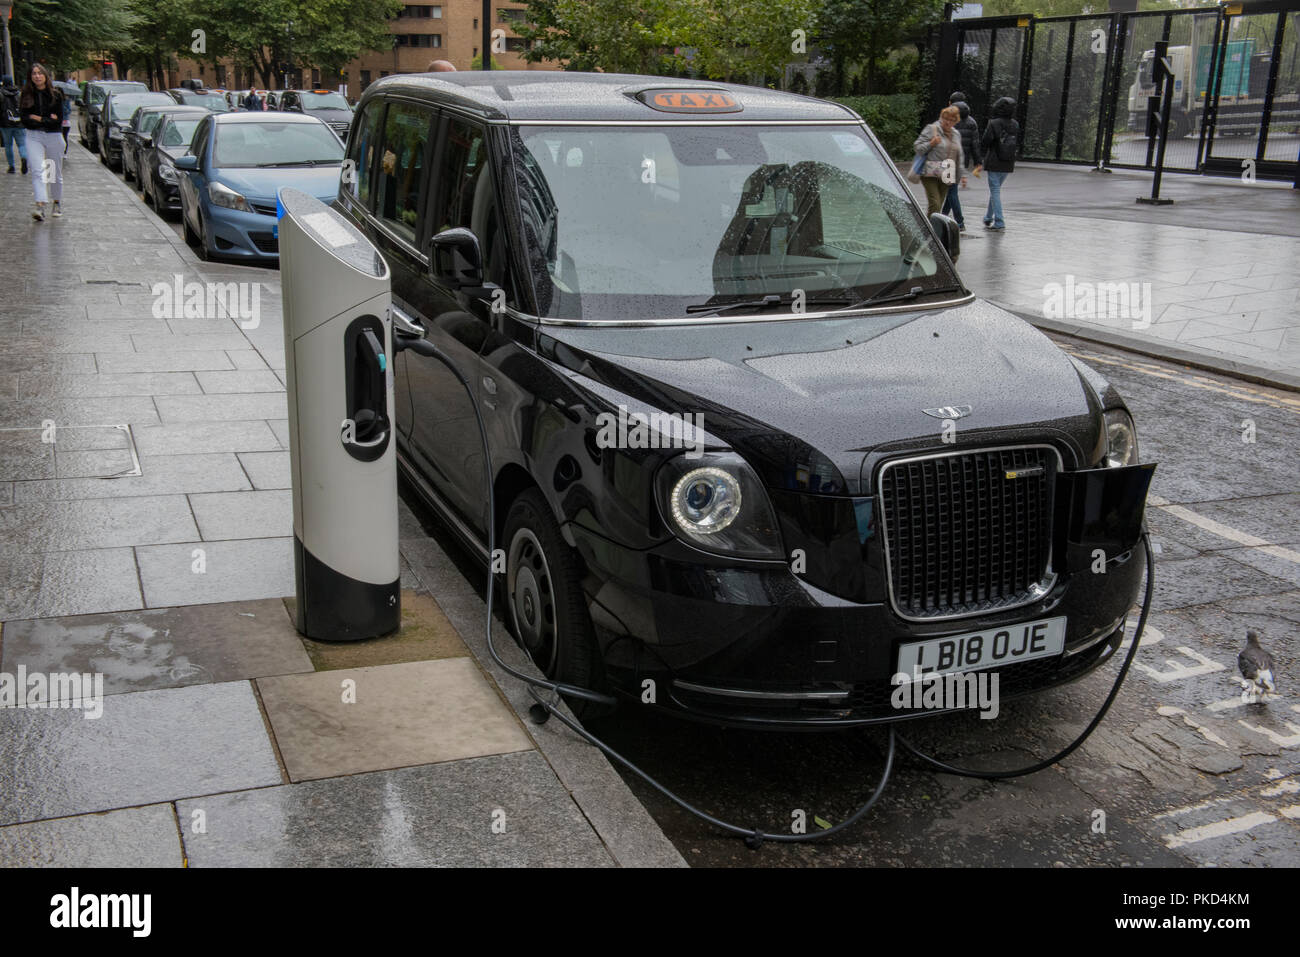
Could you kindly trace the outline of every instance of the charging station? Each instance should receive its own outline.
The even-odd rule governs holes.
[[[294,549],[297,604],[296,627],[305,637],[327,641],[360,640],[392,632],[400,626],[400,578],[393,381],[390,307],[392,282],[386,261],[364,235],[336,211],[301,191],[284,187],[277,198],[294,524]]]

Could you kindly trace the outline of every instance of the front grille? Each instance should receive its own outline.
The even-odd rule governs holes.
[[[249,237],[260,252],[267,253],[278,253],[278,239],[270,233],[264,232],[250,232]]]
[[[880,493],[892,600],[898,613],[912,619],[936,619],[1012,607],[1030,602],[1048,585],[1054,484],[1059,459],[1053,449],[1038,446],[975,451],[886,462],[880,473]],[[1041,470],[1039,474],[1007,479],[1009,470]]]
[[[277,216],[277,207],[273,204],[263,204],[254,202],[250,204],[254,212],[264,215],[273,216]]]

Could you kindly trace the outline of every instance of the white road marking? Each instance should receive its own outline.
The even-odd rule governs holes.
[[[1285,736],[1269,728],[1256,725],[1252,725],[1239,718],[1237,722],[1244,727],[1264,735],[1280,747],[1288,749],[1300,746],[1300,728],[1288,722],[1282,722],[1291,733],[1290,736]]]
[[[1158,715],[1167,716],[1182,715],[1185,724],[1197,730],[1205,739],[1226,749],[1231,750],[1228,743],[1207,727],[1198,723],[1183,709],[1171,706],[1161,706],[1157,708]]]
[[[1229,796],[1209,800],[1193,805],[1172,809],[1153,816],[1151,820],[1160,820],[1164,818],[1177,816],[1195,811],[1204,809],[1236,800],[1234,796]]]
[[[1184,506],[1169,504],[1167,500],[1155,495],[1147,495],[1149,504],[1217,536],[1260,551],[1271,556],[1300,564],[1300,552],[1276,545],[1266,540],[1231,527],[1210,518],[1201,515]]]
[[[1186,646],[1180,646],[1176,649],[1182,654],[1201,663],[1190,667],[1170,658],[1164,659],[1171,669],[1163,672],[1135,660],[1134,665],[1157,682],[1162,684],[1226,670],[1225,666],[1206,657]]]
[[[1270,797],[1282,794],[1300,792],[1300,781],[1296,780],[1285,780],[1274,786],[1265,788],[1260,792],[1261,796]]]
[[[1287,807],[1281,808],[1279,812],[1283,817],[1290,819],[1300,819],[1300,805],[1291,805]]]
[[[1246,831],[1258,826],[1278,820],[1273,814],[1261,811],[1192,828],[1178,834],[1167,834],[1163,836],[1166,846],[1172,849],[1196,843],[1213,838]]]

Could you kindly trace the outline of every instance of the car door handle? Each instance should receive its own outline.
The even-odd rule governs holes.
[[[426,330],[418,321],[395,304],[390,303],[389,310],[395,332],[400,335],[422,338],[426,336]]]

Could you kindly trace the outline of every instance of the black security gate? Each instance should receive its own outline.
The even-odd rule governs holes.
[[[1026,16],[957,20],[942,25],[932,112],[943,107],[951,90],[963,90],[979,123],[987,122],[992,102],[1003,95],[1015,98],[1022,132],[1021,157],[1028,160],[1152,169],[1157,139],[1148,135],[1148,103],[1156,94],[1156,43],[1164,43],[1175,80],[1165,164],[1167,170],[1295,179],[1300,151],[1300,0],[1253,0],[1183,10],[1045,18]]]

